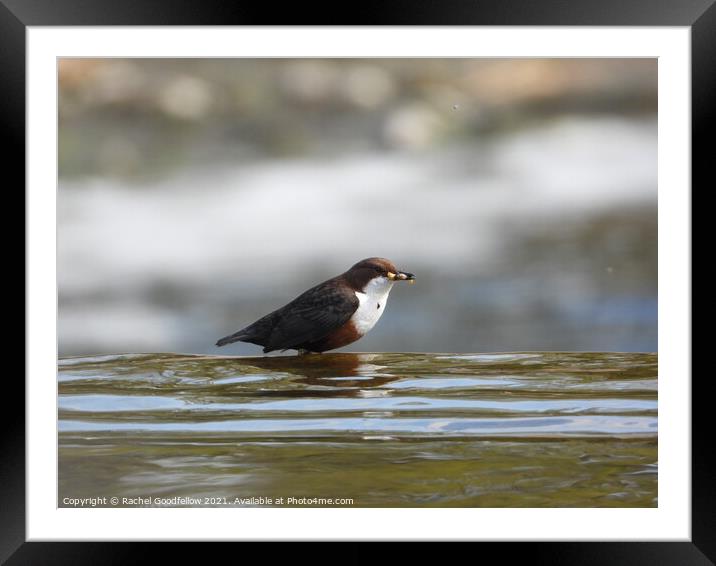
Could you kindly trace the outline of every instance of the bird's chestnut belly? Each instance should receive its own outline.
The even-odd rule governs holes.
[[[357,340],[363,336],[357,329],[353,322],[349,320],[348,322],[319,340],[300,346],[300,348],[315,352],[322,352],[339,348],[347,345]]]

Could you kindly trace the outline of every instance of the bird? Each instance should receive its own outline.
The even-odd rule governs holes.
[[[242,329],[217,341],[218,347],[239,341],[263,346],[263,352],[295,350],[301,355],[323,352],[343,347],[363,337],[379,320],[385,308],[390,291],[396,282],[403,281],[414,283],[416,279],[414,274],[401,271],[387,258],[371,257],[358,262],[345,272],[312,287],[284,306],[266,315]]]

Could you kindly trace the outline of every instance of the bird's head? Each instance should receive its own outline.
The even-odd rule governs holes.
[[[406,281],[412,284],[415,280],[415,275],[411,273],[399,270],[389,259],[374,257],[362,260],[354,265],[344,274],[346,278],[356,290],[362,290],[370,282],[374,280],[377,284],[384,282],[387,286],[398,281]]]

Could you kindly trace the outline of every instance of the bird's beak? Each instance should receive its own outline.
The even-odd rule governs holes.
[[[410,283],[414,283],[415,279],[415,275],[411,273],[405,272],[400,272],[394,273],[389,271],[387,275],[389,279],[397,281],[398,280],[406,280]]]

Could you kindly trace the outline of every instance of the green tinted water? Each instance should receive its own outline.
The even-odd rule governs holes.
[[[94,503],[111,508],[111,497],[118,497],[117,506],[233,506],[256,505],[499,507],[646,507],[657,506],[657,358],[656,354],[570,353],[458,354],[329,354],[300,357],[233,358],[167,354],[144,354],[62,359],[59,364],[59,506],[72,506],[74,498],[103,498]]]

